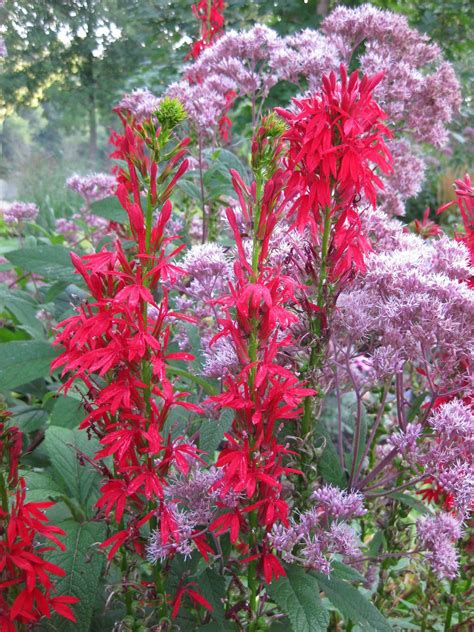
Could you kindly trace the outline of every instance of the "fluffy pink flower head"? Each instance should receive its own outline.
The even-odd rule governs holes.
[[[33,203],[29,203],[14,201],[5,208],[3,210],[3,217],[6,224],[15,224],[26,221],[34,221],[39,213],[38,207]]]
[[[115,176],[103,173],[93,173],[83,176],[76,174],[70,177],[66,182],[67,187],[80,195],[85,200],[87,207],[94,202],[114,195],[117,185]]]
[[[381,180],[373,171],[377,167],[384,173],[391,172],[391,156],[384,140],[392,134],[382,122],[386,116],[371,94],[383,77],[383,73],[360,79],[356,71],[349,78],[345,68],[341,65],[339,82],[334,71],[322,78],[323,86],[322,91],[307,98],[294,100],[294,111],[276,109],[290,127],[284,137],[289,141],[288,167],[293,173],[288,186],[289,191],[297,190],[298,197],[291,210],[297,213],[296,224],[301,230],[310,222],[313,227],[319,223],[320,210],[333,207],[333,212],[338,208],[347,207],[354,203],[363,192],[372,205],[376,205],[376,187],[383,188]]]

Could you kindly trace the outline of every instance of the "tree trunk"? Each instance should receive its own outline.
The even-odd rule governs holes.
[[[93,57],[92,53],[89,53],[88,65],[89,69],[88,78],[89,82],[88,89],[88,93],[89,127],[89,160],[91,164],[91,167],[95,167],[97,162],[97,124],[96,101],[95,91],[96,87],[94,74]]]
[[[96,79],[94,71],[94,57],[93,52],[96,44],[95,33],[96,23],[95,4],[93,0],[88,0],[87,5],[87,41],[86,76],[88,100],[89,138],[89,159],[91,168],[95,168],[97,163],[97,120],[96,87]]]

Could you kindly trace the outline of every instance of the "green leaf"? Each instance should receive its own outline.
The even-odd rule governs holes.
[[[25,475],[27,490],[27,500],[30,502],[34,502],[43,501],[47,499],[57,500],[62,496],[67,494],[67,490],[61,481],[46,472],[40,472],[29,471]]]
[[[376,607],[372,605],[368,599],[357,589],[350,584],[333,576],[329,578],[321,573],[317,572],[311,572],[311,575],[315,577],[326,596],[331,602],[345,617],[369,630],[374,630],[377,632],[391,632],[392,629],[389,623]]]
[[[221,148],[213,152],[212,158],[223,165],[226,171],[230,171],[232,169],[238,172],[246,183],[249,184],[248,172],[245,166],[239,158],[232,152],[223,148]]]
[[[34,338],[39,339],[44,339],[45,335],[43,326],[36,316],[39,306],[28,293],[22,291],[17,289],[13,291],[0,286],[0,310],[8,310],[18,322],[20,327]]]
[[[428,509],[422,502],[406,493],[400,492],[393,492],[395,493],[388,494],[388,496],[395,499],[409,507],[416,510],[422,514],[427,514],[431,512]]]
[[[370,541],[369,546],[368,552],[370,556],[375,556],[386,548],[386,542],[384,533],[382,530],[378,530]]]
[[[361,404],[360,433],[360,439],[356,459],[355,472],[359,465],[365,449],[367,437],[367,416],[365,408],[363,404]],[[354,403],[354,407],[351,407],[352,414],[352,418],[351,422],[353,434],[353,446],[355,442],[356,420],[356,406]],[[346,465],[348,470],[351,470],[353,456],[352,452],[346,455]]]
[[[94,440],[89,440],[85,431],[79,430],[74,430],[57,426],[50,426],[45,433],[45,446],[53,468],[58,479],[64,482],[71,497],[77,501],[86,514],[90,513],[93,505],[97,498],[98,489],[100,482],[100,476],[88,462],[81,466],[78,456],[84,454],[91,458],[98,447],[98,442]]]
[[[24,434],[28,434],[46,426],[48,419],[48,415],[47,411],[40,407],[36,406],[30,406],[19,400],[14,406],[10,407],[12,414],[12,421]]]
[[[199,187],[193,182],[187,179],[182,178],[182,179],[178,181],[177,185],[179,189],[180,189],[187,195],[192,199],[197,200],[197,201],[201,200],[201,195]]]
[[[285,569],[288,574],[267,586],[267,591],[272,599],[289,618],[294,632],[325,632],[329,623],[329,616],[319,597],[320,590],[316,579],[302,568],[297,566],[289,566]]]
[[[70,257],[70,250],[58,245],[53,246],[45,245],[32,248],[26,248],[6,253],[6,257],[11,263],[25,271],[37,274],[46,279],[50,279],[54,281],[64,280],[68,280],[72,282],[77,282],[78,277],[74,273]]]
[[[344,471],[340,464],[339,458],[336,450],[334,446],[330,435],[322,420],[318,420],[320,421],[315,425],[314,434],[316,440],[322,440],[326,443],[318,463],[319,471],[325,481],[341,488],[346,488],[347,484],[346,476]]]
[[[224,437],[224,433],[228,431],[233,421],[233,415],[231,411],[226,410],[221,413],[219,420],[205,419],[202,422],[199,433],[199,447],[212,458],[220,443]]]
[[[351,567],[341,562],[337,561],[332,561],[332,572],[335,577],[346,580],[350,581],[365,582],[365,577],[357,571]]]
[[[420,412],[421,406],[424,402],[426,398],[426,393],[422,393],[414,398],[407,415],[407,422],[413,422],[415,418]]]
[[[207,395],[216,395],[218,391],[208,380],[198,375],[193,374],[185,369],[171,365],[167,365],[167,372],[173,375],[175,375],[189,381],[194,384],[196,384],[202,388]]]
[[[56,595],[68,595],[78,597],[80,602],[71,606],[78,623],[73,623],[64,618],[55,615],[46,625],[44,629],[65,632],[89,632],[97,591],[105,557],[94,549],[93,545],[104,540],[106,529],[105,523],[91,522],[79,523],[70,519],[57,524],[68,534],[63,541],[66,547],[65,551],[56,550],[48,553],[47,560],[65,570],[66,576],[56,580]]]
[[[204,572],[199,575],[198,579],[199,591],[204,597],[213,606],[213,610],[211,613],[212,618],[219,624],[224,627],[225,623],[225,615],[223,603],[227,587],[227,583],[224,577],[219,575],[215,572],[208,568]]]
[[[52,411],[50,423],[55,426],[59,426],[67,428],[77,428],[87,414],[79,400],[69,397],[59,395],[56,400]]]
[[[5,343],[1,346],[0,365],[0,391],[7,391],[38,378],[45,376],[49,376],[51,362],[59,353],[50,343],[38,341],[14,341]]]
[[[124,224],[128,223],[128,216],[126,212],[115,197],[110,197],[96,202],[91,205],[91,211],[93,214],[118,223]]]

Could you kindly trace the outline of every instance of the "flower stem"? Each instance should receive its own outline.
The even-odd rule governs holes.
[[[326,208],[324,216],[324,224],[321,248],[321,259],[320,270],[317,293],[317,306],[322,309],[325,302],[325,289],[327,277],[327,260],[329,248],[331,228],[331,216],[330,209]],[[321,318],[319,314],[317,317],[311,320],[309,324],[312,334],[312,338],[310,355],[307,367],[307,375],[309,382],[313,381],[313,373],[315,369],[321,361],[321,348],[320,341],[315,340],[321,336]],[[303,439],[309,436],[313,429],[313,396],[307,396],[304,402],[304,411],[302,420],[301,431]],[[303,469],[307,463],[307,455],[303,454],[301,458],[301,465]]]
[[[8,500],[5,482],[4,478],[3,473],[0,473],[0,493],[2,509],[5,513],[8,513]]]

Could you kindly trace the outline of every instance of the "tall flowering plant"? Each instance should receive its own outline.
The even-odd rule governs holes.
[[[294,100],[293,110],[276,109],[289,126],[284,137],[288,144],[286,163],[289,175],[286,197],[292,201],[289,213],[300,232],[307,232],[309,243],[309,259],[307,265],[309,272],[306,305],[310,331],[313,337],[309,345],[310,351],[306,371],[310,379],[315,380],[315,371],[320,369],[326,346],[328,319],[338,293],[357,271],[365,272],[364,256],[372,249],[363,229],[361,214],[366,204],[376,205],[376,188],[384,188],[377,171],[388,174],[391,169],[391,156],[385,141],[391,134],[385,123],[386,115],[373,97],[373,91],[383,78],[383,73],[370,77],[360,77],[356,70],[348,77],[345,67],[341,65],[339,81],[334,71],[322,78],[322,91],[304,99]],[[313,414],[312,399],[306,398],[302,434],[307,435],[311,430]]]
[[[80,426],[98,437],[101,447],[94,459],[94,466],[105,476],[96,507],[110,524],[113,535],[101,545],[110,548],[108,556],[111,560],[121,548],[123,570],[127,575],[127,549],[144,556],[145,529],[158,530],[163,544],[179,536],[163,496],[168,477],[174,470],[187,474],[191,462],[199,458],[195,446],[180,436],[174,438],[166,424],[170,411],[176,408],[199,412],[200,408],[186,399],[189,393],[177,391],[167,372],[167,363],[173,360],[192,360],[190,353],[169,351],[168,347],[172,323],[187,318],[170,309],[167,287],[182,271],[174,261],[183,246],[175,245],[176,236],[167,236],[166,229],[172,210],[170,196],[177,182],[188,166],[185,157],[187,139],[176,141],[173,137],[174,128],[186,117],[179,103],[169,99],[162,102],[155,116],[140,123],[126,113],[119,112],[124,128],[123,135],[117,139],[115,157],[121,160],[123,165],[118,174],[117,198],[128,216],[130,232],[126,248],[117,240],[115,249],[82,256],[72,255],[74,267],[86,283],[92,299],[81,304],[73,316],[60,323],[55,343],[64,350],[53,363],[53,368],[63,367],[63,374],[69,376],[64,387],[66,392],[74,386],[84,388],[84,404],[89,413]],[[155,598],[165,617],[168,605],[159,568],[155,575]],[[125,603],[130,607],[128,592]]]
[[[65,547],[59,538],[66,534],[61,528],[49,523],[45,511],[56,503],[52,502],[27,502],[26,497],[26,482],[19,474],[18,468],[23,446],[23,436],[17,427],[8,424],[8,414],[2,411],[0,421],[0,500],[0,627],[6,632],[14,632],[24,626],[30,626],[40,621],[43,617],[50,618],[54,612],[71,621],[77,622],[71,606],[79,601],[76,597],[55,594],[55,578],[67,575],[63,569],[47,560],[47,553],[57,548],[64,551]]]
[[[238,254],[234,265],[235,281],[230,287],[230,295],[219,300],[225,306],[226,318],[220,320],[220,330],[213,340],[228,337],[239,360],[239,371],[224,378],[223,393],[212,398],[215,407],[232,409],[234,418],[231,429],[225,436],[225,443],[216,461],[216,467],[222,469],[221,493],[231,490],[239,496],[234,509],[223,513],[209,526],[217,535],[230,531],[231,542],[243,552],[242,562],[248,563],[249,611],[249,630],[255,630],[260,581],[270,582],[285,573],[283,567],[273,552],[267,537],[275,524],[288,525],[289,506],[282,493],[284,479],[295,470],[286,464],[290,450],[279,439],[279,433],[290,433],[288,425],[301,414],[303,398],[314,394],[279,359],[278,354],[292,343],[290,328],[298,319],[289,307],[295,300],[295,281],[269,265],[268,258],[269,242],[276,227],[284,215],[285,203],[283,192],[288,180],[281,164],[283,124],[273,114],[263,120],[254,140],[252,150],[252,167],[255,179],[249,188],[235,171],[232,175],[235,189],[241,204],[240,210],[250,231],[250,238],[244,245],[234,211],[227,208],[227,217],[235,239]]]

